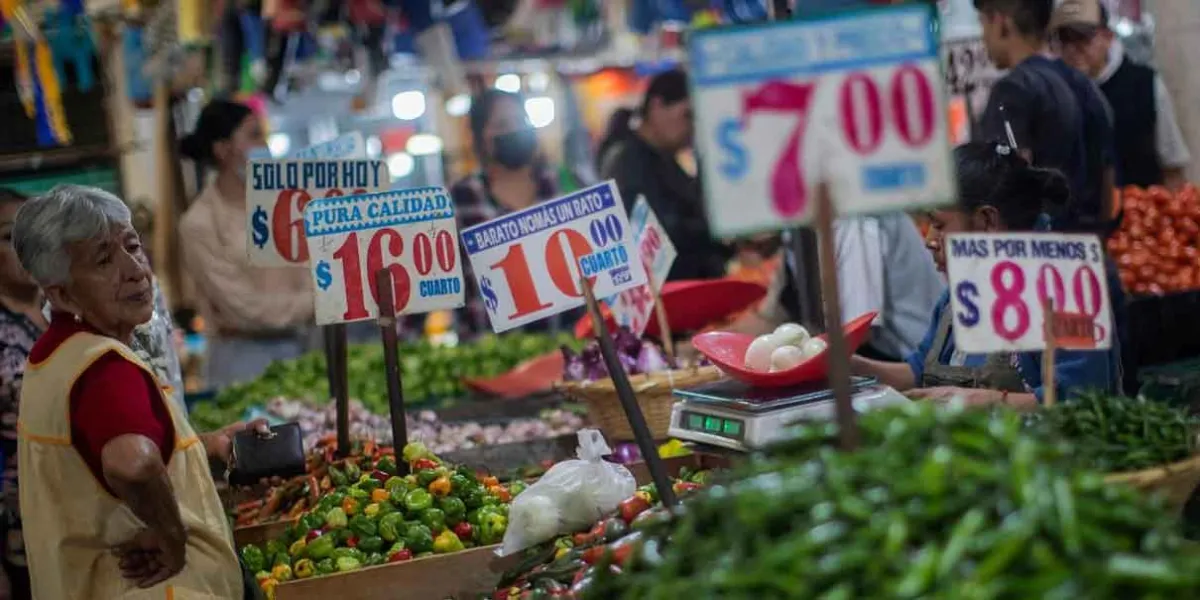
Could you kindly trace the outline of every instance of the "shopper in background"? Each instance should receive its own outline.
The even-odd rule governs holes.
[[[1164,184],[1173,189],[1179,189],[1186,182],[1184,171],[1191,158],[1178,123],[1169,93],[1161,77],[1150,67],[1135,63],[1126,57],[1122,43],[1110,28],[1108,9],[1098,0],[1063,0],[1054,13],[1052,29],[1057,50],[1065,61],[1093,79],[1100,87],[1113,110],[1116,145],[1117,183],[1122,186],[1131,185],[1145,187]]]
[[[633,136],[633,131],[630,124],[635,115],[635,110],[625,107],[619,107],[613,111],[608,120],[603,134],[596,148],[596,168],[598,172],[602,171],[603,167],[613,150]]]
[[[27,198],[14,190],[0,189],[0,452],[4,457],[0,497],[3,503],[3,515],[0,519],[2,554],[0,558],[4,570],[0,571],[0,598],[31,599],[28,569],[26,563],[18,498],[17,434],[18,406],[27,358],[37,339],[47,328],[48,322],[42,313],[43,296],[37,284],[23,269],[12,246],[13,224],[18,210]]]
[[[726,263],[733,254],[729,248],[714,240],[706,218],[700,182],[681,167],[676,157],[693,144],[693,118],[686,73],[676,69],[657,74],[650,81],[641,105],[635,116],[637,126],[625,132],[631,125],[628,119],[611,122],[608,138],[618,140],[602,157],[601,178],[615,180],[627,209],[631,209],[639,196],[644,196],[678,251],[678,255],[668,276],[668,280],[721,278],[726,274]]]
[[[983,40],[990,58],[997,68],[1010,71],[993,86],[980,126],[983,139],[1010,140],[1034,166],[1059,170],[1068,178],[1072,201],[1060,223],[1061,229],[1107,234],[1112,225],[1115,178],[1114,165],[1115,142],[1113,136],[1111,111],[1098,88],[1084,75],[1061,61],[1046,55],[1046,44],[1054,0],[974,0],[983,31]]]
[[[456,209],[460,230],[483,223],[508,213],[522,210],[542,201],[552,199],[558,195],[554,174],[545,164],[544,157],[540,155],[537,136],[525,110],[523,98],[518,94],[489,88],[474,98],[468,115],[474,150],[482,168],[455,183],[450,190]],[[490,330],[486,306],[472,274],[464,272],[466,307],[460,314],[458,329],[460,334],[469,336]],[[568,315],[558,316],[526,326],[525,330],[555,329],[567,321]]]
[[[932,212],[929,245],[939,269],[945,271],[945,235],[966,232],[1025,232],[1045,229],[1069,204],[1069,185],[1058,171],[1033,168],[1007,144],[969,143],[955,149],[960,199],[956,207]],[[993,355],[967,354],[956,349],[953,336],[954,320],[948,291],[944,293],[933,311],[932,323],[917,350],[901,363],[886,363],[855,355],[850,364],[856,374],[875,377],[885,384],[916,397],[937,400],[960,397],[969,405],[1006,404],[1028,408],[1042,402],[1041,352]],[[1116,393],[1120,379],[1120,349],[1115,322],[1108,327],[1113,339],[1113,349],[1107,352],[1058,350],[1054,367],[1059,398],[1064,398],[1067,391],[1099,390]],[[1106,280],[1114,306],[1122,301],[1119,280],[1111,272]]]
[[[135,328],[152,317],[154,299],[149,264],[124,202],[97,188],[63,185],[27,202],[19,209],[12,230],[12,245],[24,269],[37,282],[55,309],[49,327],[32,348],[21,391],[19,446],[22,515],[26,533],[26,551],[34,598],[127,598],[131,586],[153,588],[155,596],[242,598],[246,590],[224,512],[210,473],[209,460],[229,461],[232,435],[249,427],[262,432],[265,422],[235,424],[214,433],[195,435],[183,413],[165,393],[153,370],[129,349]]]
[[[213,171],[201,193],[181,219],[180,234],[184,263],[196,286],[198,306],[208,332],[207,384],[218,388],[259,376],[272,361],[293,358],[307,350],[307,327],[314,319],[311,276],[305,268],[257,268],[248,264],[245,172],[250,151],[266,146],[260,121],[246,105],[217,99],[203,108],[193,133],[183,140],[182,153]]]

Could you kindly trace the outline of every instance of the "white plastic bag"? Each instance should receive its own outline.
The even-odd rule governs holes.
[[[636,480],[626,467],[602,460],[604,456],[612,453],[599,430],[586,429],[578,432],[577,459],[560,462],[547,471],[540,479],[515,498],[510,506],[508,526],[498,555],[508,556],[562,534],[571,533],[590,526],[607,514],[617,509],[619,503],[633,495],[636,490]]]

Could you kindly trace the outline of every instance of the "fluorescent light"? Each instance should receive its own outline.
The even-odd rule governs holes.
[[[357,84],[361,79],[361,73],[356,69],[350,69],[345,73],[344,77],[346,84],[351,85]]]
[[[382,149],[382,144],[380,138],[377,136],[371,136],[366,139],[365,145],[366,153],[368,158],[376,158],[380,156]]]
[[[538,97],[528,98],[525,102],[525,109],[532,125],[536,128],[542,128],[547,126],[555,119],[555,107],[553,99],[549,97],[542,96]]]
[[[284,133],[273,133],[268,136],[267,144],[272,156],[277,158],[285,156],[290,151],[290,136]]]
[[[549,78],[547,74],[543,72],[535,72],[528,75],[526,82],[528,87],[531,92],[540,93],[545,92],[549,85]]]
[[[458,94],[446,100],[445,109],[449,116],[457,117],[464,116],[469,112],[471,105],[471,99],[469,95],[465,94]]]
[[[502,91],[514,93],[519,92],[521,88],[521,80],[519,75],[511,73],[498,76],[493,84],[495,88]]]
[[[443,142],[441,138],[435,135],[429,134],[415,134],[408,139],[406,146],[406,151],[414,156],[422,156],[440,153],[443,147]]]
[[[393,114],[397,119],[406,120],[414,120],[422,116],[426,110],[426,102],[425,95],[419,91],[413,90],[399,93],[393,96],[391,103]]]
[[[388,156],[386,163],[392,180],[400,179],[406,177],[412,173],[415,167],[415,159],[408,152],[399,152]]]

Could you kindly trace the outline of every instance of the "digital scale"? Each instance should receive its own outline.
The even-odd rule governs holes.
[[[825,381],[787,388],[757,388],[735,380],[724,379],[720,381],[692,388],[675,390],[675,395],[680,398],[673,406],[669,431],[670,437],[741,451],[754,450],[786,437],[786,430],[799,420],[834,420],[835,404],[832,392]],[[852,405],[857,412],[911,402],[907,397],[869,377],[851,377]]]

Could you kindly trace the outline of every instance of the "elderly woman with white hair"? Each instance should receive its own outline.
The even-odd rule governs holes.
[[[53,308],[51,323],[31,351],[22,389],[18,451],[21,484],[19,493],[26,538],[26,553],[34,598],[241,598],[246,590],[224,514],[210,471],[209,459],[228,461],[232,435],[249,425],[241,422],[211,434],[196,434],[176,404],[165,393],[152,368],[130,350],[135,328],[151,318],[154,299],[149,265],[125,204],[118,198],[97,188],[63,185],[27,202],[18,211],[12,233],[13,247],[23,267],[41,287]]]

